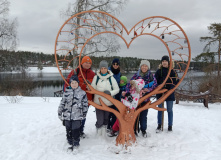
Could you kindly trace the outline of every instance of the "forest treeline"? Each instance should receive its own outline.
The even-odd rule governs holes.
[[[24,51],[16,51],[18,52],[12,51],[0,50],[0,72],[8,71],[12,71],[23,70],[31,66],[35,66],[41,69],[46,66],[56,66],[55,58],[54,54],[47,54],[34,52]],[[137,70],[139,67],[140,62],[143,58],[131,57],[122,57],[116,56],[104,57],[102,56],[98,57],[94,57],[92,56],[91,58],[93,62],[93,68],[98,68],[100,60],[108,60],[109,66],[114,58],[119,58],[120,62],[121,70],[126,72],[131,71]],[[190,69],[195,70],[202,71],[202,67],[203,69],[207,64],[203,62],[191,62],[190,65]],[[148,58],[146,59],[150,61],[151,66],[151,70],[156,70],[160,64],[160,60],[148,59]],[[58,60],[63,58],[61,55],[57,55]],[[185,69],[186,66],[181,65],[182,69]],[[178,65],[177,67],[176,63],[174,68],[178,68]],[[62,62],[61,64],[58,65],[62,65]]]

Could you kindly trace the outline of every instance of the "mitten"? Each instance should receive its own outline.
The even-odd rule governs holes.
[[[87,80],[83,82],[85,83],[83,84],[85,84],[89,83],[87,84],[91,84],[92,83],[88,80]],[[86,83],[86,82],[87,82],[87,83]]]
[[[62,115],[59,115],[58,113],[58,117],[62,122],[63,120],[63,119]]]
[[[111,95],[111,92],[107,90],[105,90],[104,93],[110,95]]]
[[[133,98],[130,93],[131,92],[127,92],[125,95],[126,98],[127,96],[128,101],[131,103],[133,100]]]
[[[131,95],[130,92],[126,92],[125,97],[127,97]]]
[[[151,88],[153,85],[154,81],[153,81],[149,83],[144,86],[143,88]]]
[[[128,97],[127,95],[127,98],[130,103],[133,102],[133,98],[130,94]]]
[[[83,112],[83,118],[87,118],[86,117],[87,112]]]

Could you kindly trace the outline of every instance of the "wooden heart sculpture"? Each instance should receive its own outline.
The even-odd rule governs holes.
[[[144,36],[151,36],[159,40],[166,48],[171,61],[168,74],[164,82],[151,92],[139,100],[138,106],[146,99],[156,94],[163,93],[162,97],[156,101],[152,102],[150,101],[141,107],[133,111],[128,114],[127,108],[124,104],[108,95],[96,90],[84,79],[90,89],[88,92],[92,94],[97,94],[103,96],[114,104],[118,109],[118,111],[110,108],[100,99],[100,105],[93,102],[94,101],[89,101],[90,104],[99,109],[114,113],[119,121],[120,127],[119,135],[116,139],[116,145],[121,144],[125,146],[129,146],[136,141],[136,139],[133,128],[136,120],[141,111],[151,108],[161,111],[165,111],[166,109],[156,107],[160,104],[172,93],[173,93],[182,81],[187,73],[191,57],[191,53],[189,41],[187,36],[183,29],[174,21],[166,17],[156,16],[146,18],[140,21],[132,27],[130,31],[115,17],[107,13],[99,11],[85,11],[72,16],[62,25],[57,35],[55,45],[55,58],[58,69],[66,84],[67,82],[62,73],[63,70],[71,70],[71,65],[76,58],[81,65],[81,55],[87,55],[86,47],[93,48],[93,44],[98,44],[92,39],[98,39],[103,36],[109,39],[109,35],[115,35],[123,40],[128,49],[133,41],[135,41],[137,37]],[[180,73],[179,82],[175,85],[173,89],[168,90],[166,89],[162,89],[166,83],[168,78],[170,78],[172,83],[175,77],[170,77],[170,73],[174,62],[175,64],[174,70]],[[130,36],[129,42],[123,37]],[[80,71],[83,76],[81,68]]]

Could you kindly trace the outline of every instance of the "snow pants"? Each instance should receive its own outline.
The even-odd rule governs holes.
[[[97,128],[101,128],[103,125],[107,125],[109,120],[108,121],[109,117],[109,112],[97,109],[96,110],[96,115],[97,121],[95,125]]]
[[[108,124],[107,128],[110,129],[112,128],[116,120],[116,116],[112,113],[110,111],[109,116],[108,121],[109,119]],[[109,107],[112,108],[118,111],[118,109],[113,105]]]
[[[80,132],[81,120],[73,120],[69,121],[65,120],[66,134],[67,140],[69,144],[75,146],[79,146],[80,138]]]

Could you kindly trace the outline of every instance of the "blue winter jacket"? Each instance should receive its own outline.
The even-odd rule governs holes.
[[[118,74],[115,74],[114,73],[111,69],[111,67],[109,67],[108,70],[112,71],[113,75],[114,74],[113,76],[116,80],[119,86],[120,83],[120,79],[121,75],[120,71]]]

